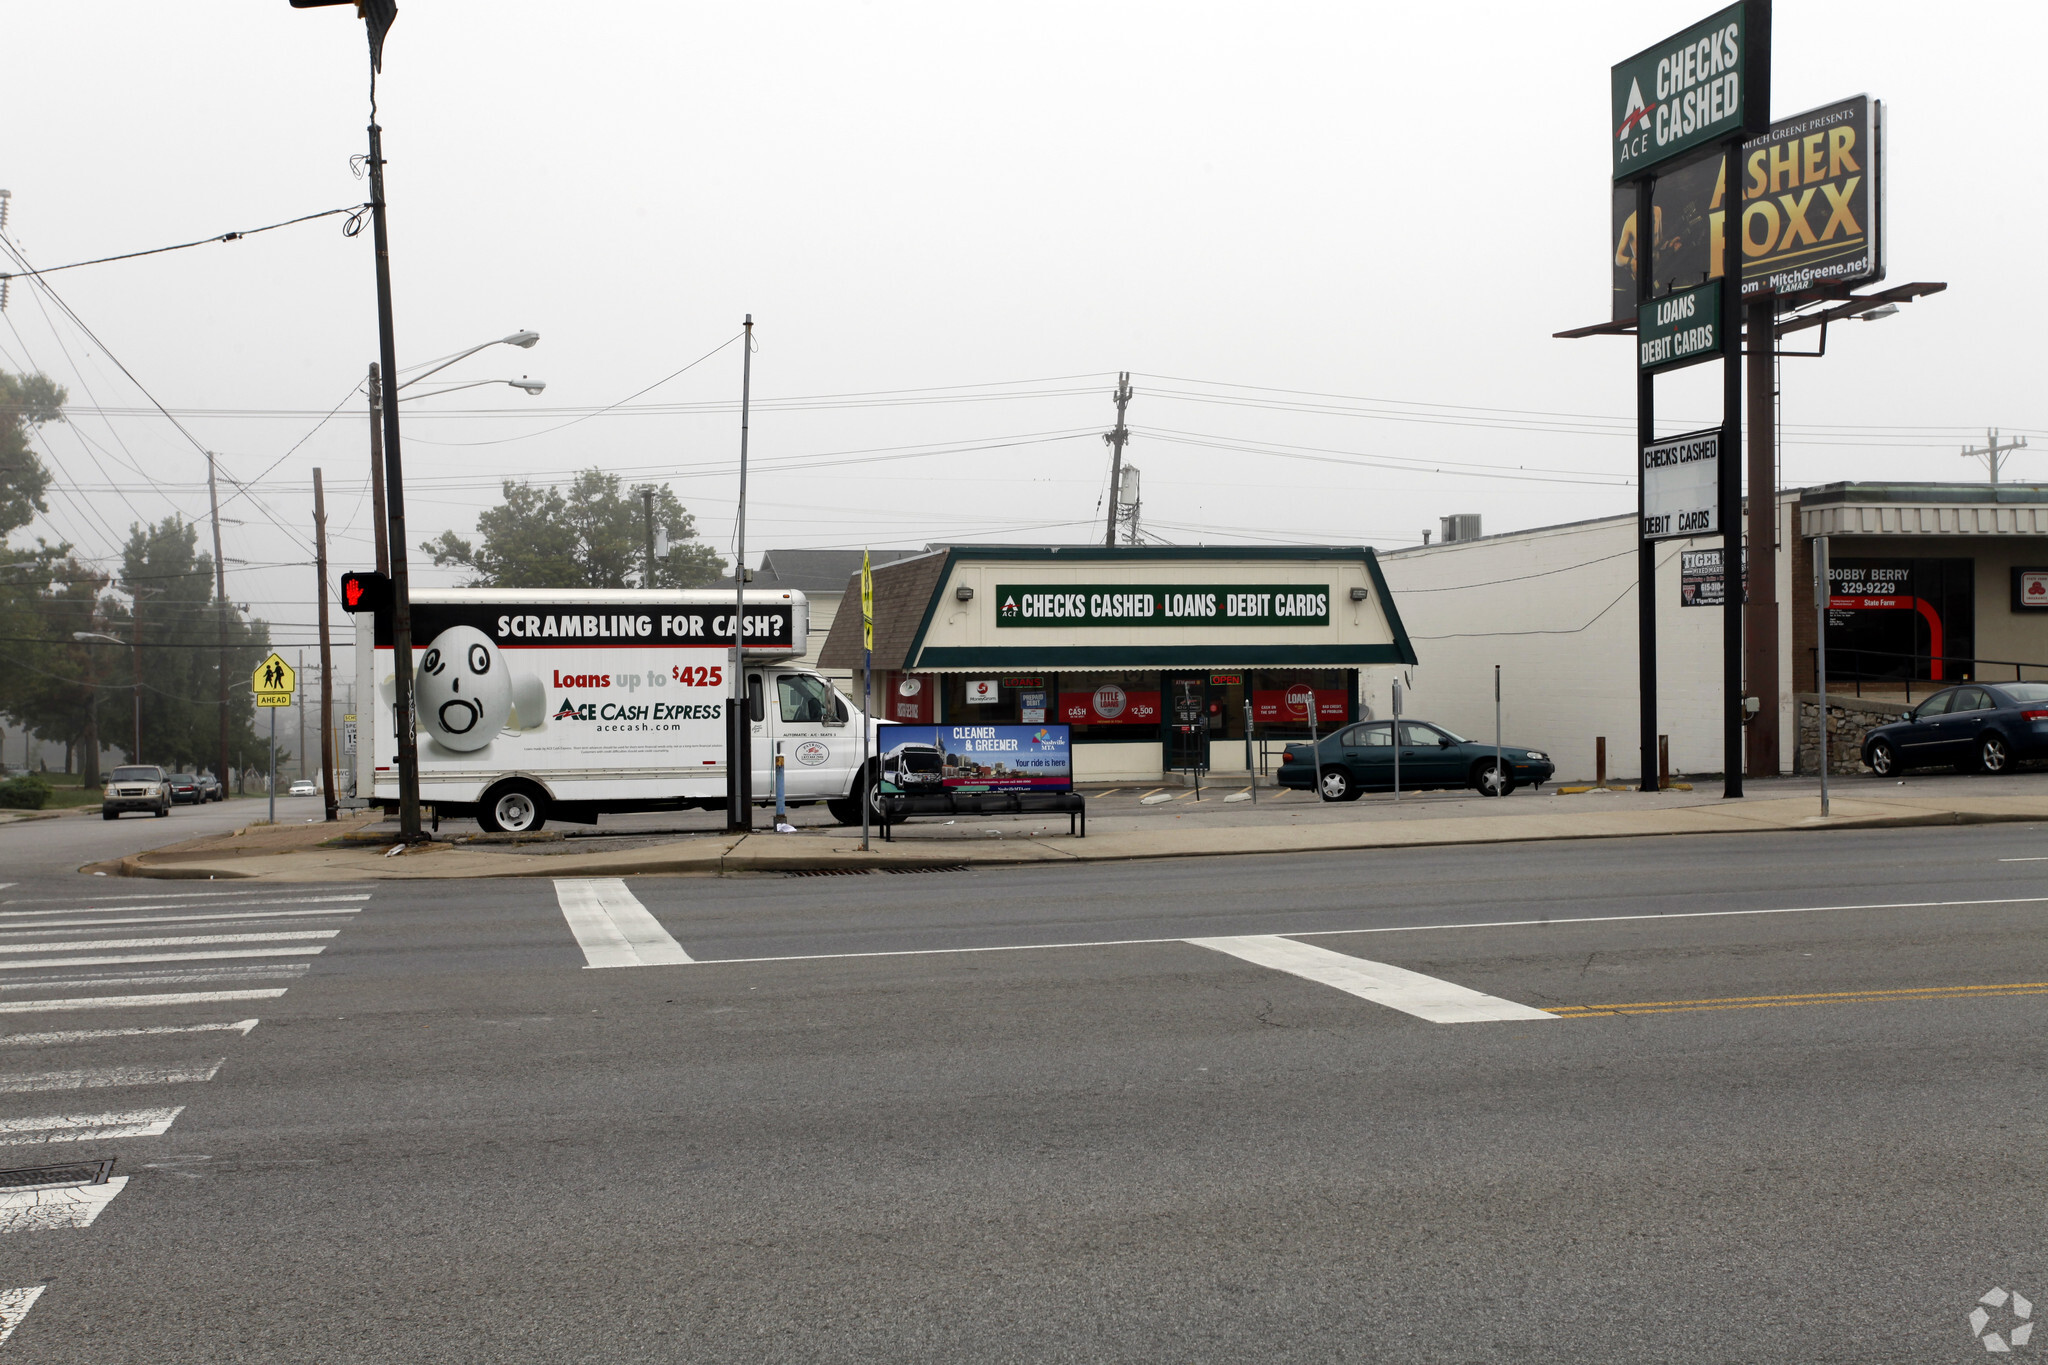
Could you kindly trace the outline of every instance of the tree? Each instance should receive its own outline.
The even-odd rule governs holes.
[[[47,510],[42,498],[51,477],[31,447],[30,436],[35,427],[61,420],[67,392],[42,375],[14,375],[0,370],[0,538],[30,522],[38,511]]]
[[[471,571],[467,586],[526,588],[617,588],[646,586],[646,508],[636,489],[622,492],[618,476],[591,469],[579,473],[567,491],[508,480],[502,483],[504,502],[477,517],[481,547],[449,530],[419,547],[439,566],[459,566]],[[653,587],[692,588],[714,582],[725,567],[710,546],[695,540],[694,519],[665,484],[654,493],[654,524],[669,531],[669,556],[656,562]]]

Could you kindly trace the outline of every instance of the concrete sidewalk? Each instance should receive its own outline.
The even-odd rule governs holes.
[[[2048,792],[1994,793],[1980,783],[1924,794],[1836,798],[1825,820],[1809,795],[1658,806],[1655,795],[1628,806],[1570,799],[1511,811],[1496,803],[1489,818],[1428,814],[1296,824],[1187,825],[1103,830],[1081,840],[1058,836],[907,838],[861,851],[858,832],[830,827],[789,834],[703,834],[640,848],[586,852],[494,851],[436,843],[390,857],[379,847],[280,847],[292,830],[252,830],[137,855],[86,869],[110,875],[192,879],[258,879],[306,882],[451,878],[671,876],[1098,862],[1232,855],[1262,855],[1556,840],[2048,821]],[[962,823],[979,827],[988,821],[962,816]]]

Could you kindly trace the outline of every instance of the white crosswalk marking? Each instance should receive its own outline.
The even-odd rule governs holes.
[[[1280,936],[1258,935],[1221,938],[1189,939],[1189,943],[1321,983],[1426,1020],[1441,1023],[1556,1020],[1556,1015],[1396,966],[1365,960]]]
[[[184,1025],[130,1027],[0,1035],[0,1046],[50,1047],[119,1038],[214,1032],[238,1032],[245,1037],[258,1023],[257,1018],[238,1021]]]
[[[47,1286],[42,1284],[26,1287],[0,1291],[0,1342],[4,1342],[20,1324]]]
[[[154,963],[274,957],[303,957],[317,955],[325,949],[323,944],[290,947],[229,949],[176,953],[151,953],[116,956],[98,956],[12,961],[0,960],[0,971]]]
[[[129,1177],[113,1177],[99,1184],[73,1184],[0,1191],[0,1234],[89,1227],[98,1215],[125,1187]]]
[[[296,917],[331,918],[359,914],[360,906],[326,910],[243,911],[172,915],[155,915],[87,921],[51,920],[0,924],[0,934],[59,929],[82,933],[95,932],[105,927],[138,924],[195,922],[209,924],[249,920],[284,919]]]
[[[556,880],[557,898],[568,926],[584,952],[588,969],[690,964],[693,960],[619,879]]]
[[[30,1000],[0,1001],[0,1014],[90,1010],[105,1008],[176,1006],[236,1000],[274,999],[285,995],[287,987],[238,990],[155,993],[150,994]]]
[[[47,1115],[22,1118],[0,1118],[0,1145],[38,1145],[62,1142],[111,1140],[117,1138],[162,1135],[170,1126],[184,1106],[176,1106],[90,1114]]]
[[[207,935],[188,935],[168,937],[13,943],[0,942],[0,954],[17,954],[66,951],[106,951],[122,949],[184,946],[208,944],[319,940],[333,939],[341,932],[336,929],[326,929]]]
[[[357,902],[367,900],[372,892],[285,897],[267,893],[241,892],[184,894],[152,893],[125,897],[105,896],[101,900],[122,903],[81,906],[62,904],[51,898],[11,899],[0,903],[8,905],[44,905],[48,909],[0,911],[0,917],[18,917],[45,914],[89,914],[127,912],[160,909],[198,909],[210,903],[228,908],[252,906],[295,905]]]
[[[0,1093],[24,1093],[165,1084],[205,1082],[211,1080],[226,1061],[224,1057],[208,1062],[162,1065],[134,1065],[80,1068],[36,1073],[0,1074]]]

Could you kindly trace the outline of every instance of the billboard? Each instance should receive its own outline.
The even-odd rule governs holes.
[[[1718,533],[1719,430],[1705,430],[1647,445],[1642,448],[1643,507],[1641,535],[1644,540]]]
[[[927,794],[942,792],[1063,791],[1072,789],[1070,728],[1062,724],[1044,725],[890,725],[881,729],[882,791]]]
[[[1632,179],[1687,150],[1740,133],[1744,126],[1744,91],[1750,29],[1746,5],[1737,3],[1612,67],[1610,77],[1614,180]]]
[[[1868,283],[1883,279],[1882,102],[1860,94],[1775,123],[1765,134],[1745,142],[1739,162],[1742,206],[1743,296],[1796,292],[1819,285]],[[1650,249],[1651,299],[1720,279],[1726,234],[1724,160],[1716,148],[1662,168],[1653,181]],[[1614,186],[1611,228],[1611,319],[1621,321],[1636,318],[1636,277],[1644,253],[1638,233],[1634,184]]]

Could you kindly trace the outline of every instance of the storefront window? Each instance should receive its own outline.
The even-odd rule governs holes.
[[[1023,701],[1025,693],[1043,694],[1050,679],[1036,676],[982,675],[942,674],[944,707],[941,719],[945,724],[1024,724]]]
[[[1065,673],[1057,679],[1059,701],[1057,714],[1052,718],[1070,725],[1074,739],[1138,742],[1157,739],[1162,713],[1161,675],[1155,672]]]
[[[940,678],[936,675],[914,674],[889,672],[878,674],[875,679],[875,711],[878,719],[906,723],[934,723],[938,720],[937,703],[940,692]]]
[[[1263,670],[1250,675],[1254,719],[1259,735],[1299,735],[1305,737],[1310,733],[1309,704],[1313,696],[1316,728],[1325,733],[1350,717],[1351,673],[1344,669],[1312,669],[1308,670]]]

